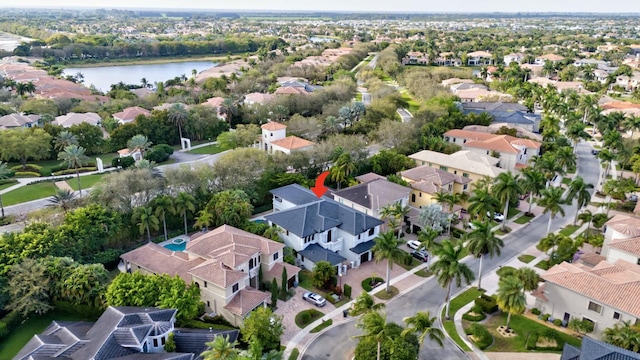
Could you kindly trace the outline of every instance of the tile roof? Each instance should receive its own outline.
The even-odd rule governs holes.
[[[262,129],[272,131],[285,129],[288,127],[287,126],[281,123],[276,122],[272,121],[270,121],[267,123],[262,125],[261,127]]]
[[[189,270],[205,262],[205,259],[194,257],[190,258],[187,253],[172,251],[164,247],[154,243],[148,243],[120,256],[123,260],[137,265],[151,272],[158,273],[165,273],[171,275],[178,275],[189,284],[193,281],[188,273]]]
[[[640,237],[634,237],[627,239],[619,239],[611,241],[608,245],[608,247],[618,249],[634,255],[640,257]]]
[[[498,135],[481,132],[470,131],[466,130],[455,129],[446,132],[444,135],[446,136],[465,139],[467,140],[463,145],[463,147],[469,147],[478,148],[495,151],[501,153],[508,153],[517,154],[521,151],[517,147],[524,147],[528,148],[539,149],[542,143],[527,139],[522,139],[507,135]]]
[[[302,87],[288,86],[283,86],[278,88],[277,88],[274,94],[279,95],[308,95],[309,93],[306,89]]]
[[[151,112],[143,108],[136,106],[132,107],[126,108],[123,111],[115,113],[112,116],[117,119],[124,121],[133,121],[136,117],[140,115],[147,116],[151,115]]]
[[[468,57],[492,57],[492,54],[488,52],[484,51],[475,51],[467,54]]]
[[[386,177],[373,173],[369,172],[371,173],[368,173],[358,176],[355,177],[356,180],[362,183],[364,183],[375,180],[380,179],[386,179]]]
[[[353,186],[334,192],[334,200],[337,196],[356,203],[372,210],[377,210],[387,205],[395,203],[403,198],[408,197],[411,191],[410,188],[391,182],[383,178],[374,180],[361,184]]]
[[[349,249],[351,251],[354,253],[358,254],[362,254],[368,251],[373,247],[375,246],[375,242],[374,240],[370,240],[359,244],[354,247]]]
[[[565,288],[594,300],[630,314],[636,317],[640,317],[640,297],[636,296],[640,293],[640,266],[622,260],[618,260],[613,264],[603,261],[591,269],[579,264],[562,263],[553,267],[541,275],[545,281]]]
[[[404,178],[409,179],[409,186],[414,189],[422,191],[429,194],[435,194],[442,190],[442,188],[449,184],[455,183],[462,184],[466,184],[472,181],[468,178],[464,177],[436,168],[425,165],[401,172],[401,176]]]
[[[243,246],[253,249],[250,254],[255,254],[260,251],[266,254],[272,254],[284,248],[284,244],[263,237],[228,225],[223,225],[197,237],[188,242],[186,248],[187,252],[204,257],[209,257],[214,258],[217,251],[234,246]]]
[[[238,271],[227,265],[224,262],[215,260],[208,260],[189,270],[188,273],[193,276],[199,278],[216,285],[222,288],[226,288],[240,282],[242,280],[249,277],[249,273]]]
[[[617,214],[604,224],[619,232],[629,236],[636,237],[640,236],[640,219],[633,217],[621,214]]]
[[[265,273],[270,275],[271,277],[280,278],[282,274],[283,269],[286,268],[287,272],[288,279],[292,278],[302,270],[298,267],[285,262],[279,262],[274,264],[271,270],[266,271]]]
[[[40,120],[41,116],[39,115],[29,115],[18,113],[13,113],[0,117],[0,128],[4,128],[21,127],[27,124],[32,124],[36,123]]]
[[[506,170],[494,166],[501,160],[489,156],[475,153],[469,150],[464,150],[451,154],[444,154],[428,150],[424,150],[409,156],[412,159],[442,166],[450,167],[471,173],[477,174],[483,176],[495,177]]]
[[[214,97],[207,99],[207,101],[201,105],[206,105],[212,107],[218,108],[221,106],[225,99],[222,97]]]
[[[264,104],[274,99],[276,97],[272,94],[256,93],[249,93],[251,94],[246,94],[244,97],[244,101],[247,102],[253,103]]]
[[[291,150],[300,149],[308,147],[315,145],[315,143],[292,135],[293,136],[287,136],[286,138],[270,142],[271,145],[281,147],[285,149]]]
[[[239,315],[244,316],[263,303],[270,297],[269,293],[264,292],[251,288],[247,287],[238,291],[233,298],[224,308],[230,311],[235,314]]]
[[[97,113],[90,112],[86,113],[75,113],[71,112],[61,116],[56,117],[54,121],[55,124],[65,127],[72,127],[70,126],[81,124],[85,122],[95,126],[99,125],[102,119]]]
[[[559,55],[553,54],[544,54],[546,55],[542,55],[535,58],[537,59],[541,59],[553,61],[561,61],[565,59],[564,57]]]

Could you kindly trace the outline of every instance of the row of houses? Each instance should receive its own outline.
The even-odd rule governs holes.
[[[462,66],[462,60],[455,57],[454,53],[448,52],[440,53],[434,60],[430,59],[428,54],[417,51],[409,51],[402,60],[403,65],[428,65],[432,63],[442,66]],[[482,66],[495,65],[497,62],[492,53],[485,51],[475,51],[466,54],[466,66]],[[547,62],[557,63],[566,60],[563,56],[551,53],[535,57],[532,64],[539,65],[543,65]],[[527,56],[522,53],[511,53],[503,56],[502,63],[507,66],[514,62],[519,64],[523,64]]]
[[[29,128],[43,125],[41,124],[41,115],[18,113],[13,113],[0,117],[0,129],[21,128]],[[58,116],[52,121],[52,124],[68,128],[74,125],[85,123],[96,126],[101,126],[102,118],[95,112],[79,113],[71,112],[64,115]],[[137,106],[127,108],[120,112],[115,113],[111,116],[121,124],[125,124],[134,121],[137,116],[150,116],[152,112]]]

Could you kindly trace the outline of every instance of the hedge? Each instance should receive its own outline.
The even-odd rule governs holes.
[[[43,167],[35,164],[26,164],[24,168],[22,165],[17,165],[10,168],[10,170],[14,171],[15,172],[25,171],[36,172],[41,173],[42,168]]]
[[[74,174],[76,173],[76,169],[70,168],[72,169],[67,169],[59,171],[53,173],[51,174],[55,176],[62,175]],[[78,172],[82,173],[85,172],[96,171],[98,167],[80,167],[79,169],[78,167]]]
[[[343,294],[344,292],[344,294],[347,298],[351,298],[352,290],[351,286],[347,284],[344,284]]]
[[[26,171],[18,171],[20,172],[15,172],[15,177],[39,177],[42,175],[38,172]]]
[[[493,342],[493,337],[486,327],[477,323],[473,323],[469,329],[475,340],[474,343],[479,349],[483,350],[490,346]]]
[[[207,329],[220,330],[235,330],[238,328],[219,324],[215,324],[207,323],[197,320],[189,320],[186,327],[189,328]]]
[[[475,313],[473,314],[470,312],[466,312],[468,313],[464,313],[462,316],[463,319],[469,321],[476,322],[484,320],[486,317],[486,316],[483,312],[479,313]]]
[[[540,315],[541,313],[541,311],[537,308],[532,308],[531,311],[532,314],[536,315]]]
[[[492,314],[498,310],[498,306],[496,300],[494,296],[489,296],[485,294],[481,294],[476,300],[475,298],[475,304],[479,305],[482,309],[484,313],[488,314]]]
[[[368,277],[364,279],[361,284],[363,289],[368,292],[372,290],[372,288],[370,283],[372,279],[372,277]],[[374,279],[373,277],[374,283],[379,282],[383,282],[383,279],[378,277],[375,277]]]
[[[53,304],[56,309],[61,310],[67,312],[71,314],[81,314],[88,317],[99,318],[102,314],[104,310],[100,309],[96,307],[84,304],[76,305],[68,301],[54,300]]]

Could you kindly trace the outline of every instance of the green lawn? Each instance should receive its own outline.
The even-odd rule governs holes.
[[[0,190],[2,190],[12,186],[18,183],[18,181],[16,180],[11,180],[4,184],[0,185]]]
[[[513,208],[509,208],[507,216],[507,219],[512,219],[512,218],[520,213],[520,209],[519,211],[517,208],[511,207]]]
[[[518,260],[524,263],[529,263],[536,258],[535,256],[527,254],[523,254],[518,257]]]
[[[304,310],[298,313],[295,317],[295,322],[298,327],[302,329],[304,328],[318,319],[319,319],[325,314],[315,309],[307,309],[309,310]],[[303,321],[303,314],[308,314],[307,317],[307,321]]]
[[[313,291],[314,289],[313,285],[312,284],[311,271],[307,270],[301,270],[298,275],[299,279],[299,286],[308,290]]]
[[[382,300],[388,300],[399,294],[399,290],[395,287],[394,286],[390,286],[389,288],[390,292],[388,294],[386,291],[386,287],[381,290],[374,295],[376,297]]]
[[[562,235],[569,236],[573,234],[576,230],[580,228],[580,226],[574,225],[567,225],[566,227],[559,231],[561,232],[558,232]]]
[[[105,174],[91,174],[93,175],[80,176],[81,185],[83,190],[88,189],[94,186],[98,182],[102,179]],[[78,187],[77,178],[73,177],[75,178],[67,180],[66,181],[73,190],[77,191]]]
[[[549,264],[548,260],[542,260],[536,264],[535,267],[545,270],[548,270],[549,268]]]
[[[29,161],[28,164],[34,164],[42,167],[41,172],[43,176],[51,176],[51,171],[54,167],[58,167],[62,162],[59,160],[43,160],[41,161]],[[114,153],[110,153],[95,155],[88,155],[89,162],[94,163],[97,157],[101,158],[105,167],[111,166],[111,163],[113,159],[120,156],[115,152]],[[16,166],[21,164],[18,162],[11,162],[6,166],[11,167]]]
[[[53,182],[43,182],[35,184],[24,186],[11,191],[3,195],[3,200],[4,206],[8,206],[52,196],[57,192]]]
[[[330,320],[325,321],[311,330],[310,332],[312,333],[316,333],[319,332],[325,328],[332,325],[332,319],[328,319]]]
[[[41,317],[33,317],[12,332],[10,334],[0,345],[0,360],[5,360],[12,359],[23,346],[31,339],[33,335],[42,332],[53,320],[72,321],[78,321],[82,320],[87,321],[95,321],[96,319],[86,317],[77,313],[72,314],[70,313],[54,310]]]
[[[533,218],[534,217],[530,217],[524,214],[518,218],[514,220],[514,223],[519,224],[525,224],[532,220]]]
[[[486,325],[488,329],[494,337],[494,343],[486,350],[493,352],[527,352],[532,351],[525,349],[525,343],[528,335],[532,332],[541,333],[548,329],[554,329],[554,325],[549,327],[521,315],[513,315],[509,326],[516,332],[517,336],[510,338],[505,338],[499,335],[496,330],[497,327],[506,324],[506,314],[498,314],[486,320]],[[579,347],[581,342],[579,339],[563,332],[557,331],[560,341],[566,343]]]
[[[193,154],[215,154],[228,150],[228,149],[217,144],[213,144],[207,146],[191,150],[186,153]]]
[[[451,300],[450,307],[450,313],[451,319],[453,319],[453,315],[462,307],[467,304],[473,301],[484,292],[479,290],[475,287],[472,287],[462,293]],[[442,323],[445,330],[449,335],[462,349],[466,351],[471,351],[468,347],[462,340],[456,330],[453,320],[446,320],[445,319],[446,306],[442,311],[441,316]]]

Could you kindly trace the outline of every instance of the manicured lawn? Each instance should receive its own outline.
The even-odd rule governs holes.
[[[301,270],[298,275],[299,279],[299,286],[311,291],[314,291],[315,289],[312,284],[311,272],[308,270]]]
[[[325,328],[332,325],[332,319],[328,319],[330,320],[325,321],[311,330],[310,331],[311,333],[315,333],[319,332]]]
[[[535,256],[527,254],[523,254],[518,257],[518,261],[519,260],[524,263],[530,263],[532,260],[536,258]]]
[[[386,285],[384,288],[375,294],[375,298],[376,297],[382,300],[388,300],[399,294],[399,290],[393,286],[390,286],[390,292],[386,293]]]
[[[479,290],[475,287],[472,287],[462,293],[451,300],[450,307],[450,312],[451,320],[445,320],[446,307],[443,308],[441,315],[441,319],[445,330],[449,335],[462,349],[466,351],[471,351],[468,347],[462,340],[456,330],[455,325],[452,319],[454,314],[462,307],[470,302],[474,301],[478,297],[484,292]]]
[[[431,271],[426,269],[422,269],[414,273],[415,275],[426,278],[432,275],[432,273]]]
[[[8,206],[52,196],[57,192],[53,182],[43,182],[41,183],[24,186],[11,191],[3,195],[4,206]]]
[[[217,144],[213,144],[203,147],[198,148],[187,152],[187,153],[192,154],[215,154],[228,150],[228,149]]]
[[[42,332],[53,320],[72,321],[95,321],[96,319],[86,317],[81,314],[75,313],[74,314],[58,311],[52,311],[41,317],[33,317],[12,332],[10,334],[0,345],[0,359],[4,360],[13,358],[22,347],[31,339],[33,335]]]
[[[298,313],[295,317],[295,321],[296,325],[300,328],[304,328],[318,319],[319,319],[325,314],[315,309],[308,309],[310,310],[305,310]],[[307,321],[304,321],[304,314],[308,314]]]
[[[562,235],[569,236],[573,234],[580,226],[574,225],[567,225],[566,227],[562,229],[559,233]]]
[[[568,185],[571,183],[572,179],[568,177],[564,177],[562,181],[563,184]]]
[[[506,314],[498,314],[487,319],[485,325],[494,337],[494,343],[486,350],[494,352],[527,352],[532,351],[525,349],[525,343],[528,335],[533,332],[541,333],[548,329],[555,329],[551,326],[549,327],[520,315],[513,315],[509,326],[516,332],[517,336],[510,338],[503,337],[497,333],[496,328],[506,324]],[[578,338],[571,336],[557,330],[559,342],[566,343],[579,347],[581,342]]]
[[[535,267],[545,270],[548,270],[549,268],[549,264],[548,260],[542,260],[536,264]]]
[[[516,208],[510,208],[508,212],[507,218],[510,219],[519,214],[520,212],[521,211]]]
[[[532,220],[533,218],[534,217],[530,217],[524,214],[513,221],[517,224],[525,224]]]
[[[93,175],[80,176],[81,185],[83,190],[88,189],[92,187],[103,178],[105,174],[91,174]],[[77,178],[73,177],[75,178],[67,180],[66,181],[73,190],[78,191],[78,185]]]
[[[34,164],[42,167],[41,172],[42,176],[50,176],[51,174],[51,169],[58,166],[62,163],[60,160],[44,160],[42,161],[28,161],[27,164]],[[10,168],[11,167],[22,165],[18,162],[11,162],[6,165]]]
[[[11,180],[13,181],[8,181],[7,183],[0,185],[0,190],[2,190],[12,186],[18,183],[18,181],[16,180]]]

